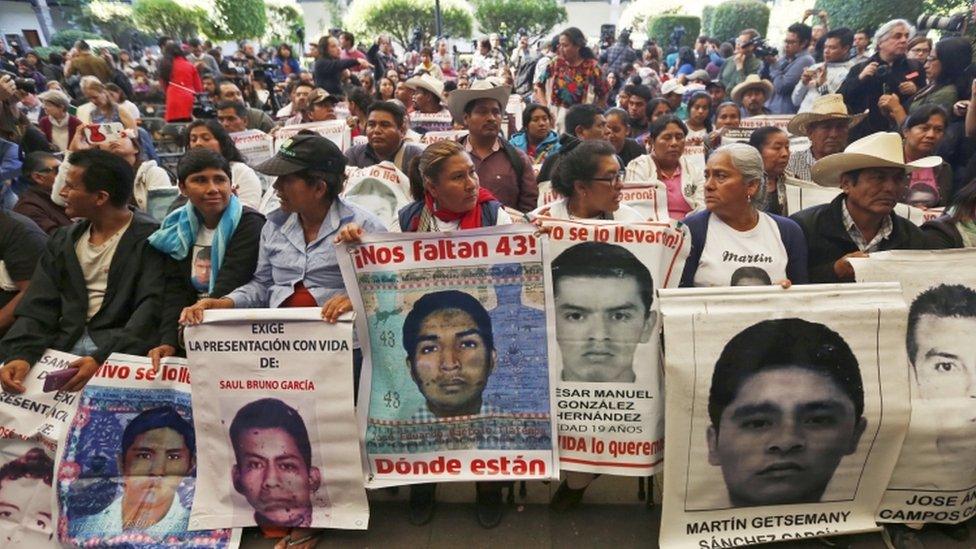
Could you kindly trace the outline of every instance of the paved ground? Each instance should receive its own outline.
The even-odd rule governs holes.
[[[534,548],[616,548],[656,548],[660,521],[660,506],[648,508],[637,499],[636,480],[602,477],[592,488],[581,508],[566,514],[553,514],[544,503],[554,485],[530,482],[527,497],[519,503],[508,506],[502,524],[493,530],[484,530],[477,524],[473,503],[473,485],[439,487],[437,508],[434,520],[426,526],[416,527],[407,522],[406,489],[401,489],[398,495],[382,492],[371,492],[370,530],[361,532],[330,531],[319,544],[318,548],[361,548],[434,549],[462,547],[466,549],[497,548],[511,549]],[[967,543],[956,542],[935,531],[924,531],[921,537],[927,549],[976,549],[976,519],[968,523],[973,536]],[[885,549],[879,534],[864,534],[844,538],[851,541],[853,549]],[[247,531],[242,547],[248,549],[265,549],[274,544]],[[799,549],[823,549],[823,545],[813,542],[774,545],[770,547],[795,547]]]

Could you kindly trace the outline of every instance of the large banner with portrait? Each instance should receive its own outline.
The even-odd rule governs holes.
[[[231,138],[248,165],[253,167],[271,158],[275,152],[274,143],[274,138],[268,134],[257,129],[250,129],[239,132],[230,133]]]
[[[785,185],[786,190],[787,210],[788,216],[807,208],[829,203],[841,192],[841,188],[821,186],[815,183],[799,180],[792,178],[788,178]],[[910,221],[917,226],[943,215],[943,208],[922,209],[899,202],[895,205],[894,212],[898,215]]]
[[[393,163],[388,161],[384,161],[379,164],[363,168],[347,170],[347,179],[342,194],[343,198],[372,213],[380,219],[386,227],[393,227],[397,225],[397,212],[411,202],[410,195],[409,180],[406,175],[399,171]]]
[[[422,134],[429,132],[442,132],[452,130],[454,125],[452,115],[446,109],[437,113],[428,113],[414,112],[409,114],[409,125],[411,129]]]
[[[626,182],[620,192],[620,203],[629,206],[639,213],[645,221],[656,222],[666,222],[670,219],[667,207],[667,189],[665,185],[657,181],[649,182]],[[538,189],[537,207],[541,208],[562,198],[552,187],[551,181],[539,182]]]
[[[976,338],[976,249],[930,251],[894,251],[873,253],[867,258],[851,259],[858,282],[900,282],[908,308],[907,329],[903,347],[907,352],[907,361],[899,364],[910,380],[911,396],[911,421],[902,452],[878,512],[879,522],[926,522],[959,523],[976,516]]]
[[[36,437],[32,439],[0,438],[0,547],[42,549],[62,547],[54,536],[53,512],[54,444]]]
[[[55,444],[62,439],[65,428],[71,420],[77,403],[78,392],[54,391],[45,391],[44,387],[47,376],[63,370],[80,357],[66,353],[48,349],[29,371],[24,381],[24,393],[0,391],[0,438],[19,438],[24,439],[39,436]]]
[[[660,342],[660,315],[654,297],[656,289],[677,287],[692,242],[686,228],[676,222],[647,224],[574,223],[543,219],[549,237],[543,241],[543,250],[547,311],[547,328],[549,335],[549,358],[555,379],[552,397],[560,451],[560,469],[647,477],[657,471],[663,462],[664,428],[663,384]]]
[[[77,409],[58,453],[57,498],[58,504],[57,533],[62,543],[73,546],[174,548],[187,546],[213,548],[236,547],[239,541],[239,530],[207,530],[190,519],[190,508],[196,491],[198,438],[194,432],[194,417],[190,394],[190,371],[183,359],[168,357],[156,371],[148,358],[113,353],[81,393]]]
[[[345,119],[337,119],[284,126],[277,129],[274,133],[274,152],[277,152],[285,141],[296,135],[301,131],[305,130],[313,132],[332,141],[340,150],[345,151],[351,144],[351,129]]]
[[[908,421],[908,377],[904,369],[905,305],[898,284],[797,285],[786,291],[777,287],[753,287],[659,290],[664,319],[667,449],[661,535],[661,547],[734,546],[876,530],[875,513],[900,452]]]
[[[345,319],[333,324],[323,322],[319,308],[208,310],[202,324],[185,329],[187,360],[194,372],[193,405],[198,421],[200,488],[193,503],[192,520],[198,527],[264,526],[367,529],[369,512],[365,493],[353,403],[353,378],[352,323]]]
[[[361,244],[340,248],[339,258],[345,284],[360,316],[355,319],[365,357],[358,409],[371,487],[429,481],[541,479],[557,477],[551,414],[541,253],[534,226],[524,224],[458,232],[366,235]]]

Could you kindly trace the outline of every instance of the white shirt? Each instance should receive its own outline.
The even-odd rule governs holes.
[[[127,100],[119,105],[119,108],[126,111],[134,120],[138,120],[141,118],[141,114],[138,108],[134,103],[129,100]]]
[[[824,84],[820,86],[817,81],[812,80],[807,86],[803,85],[802,81],[796,85],[790,99],[798,109],[798,113],[811,112],[814,101],[822,95],[837,93],[855,62],[854,60],[848,60],[840,63],[826,63],[827,70]],[[826,64],[818,63],[809,67],[810,70],[818,70]]]
[[[262,184],[257,174],[252,168],[241,162],[230,162],[231,170],[231,182],[233,186],[237,188],[237,195],[243,204],[254,209],[259,209],[262,198]],[[269,192],[273,191],[269,186]]]
[[[737,270],[743,267],[754,267],[762,270],[768,278],[768,285],[787,278],[786,270],[788,262],[788,255],[777,224],[768,214],[759,211],[759,221],[755,227],[746,231],[737,231],[725,223],[716,215],[709,216],[707,236],[694,279],[694,287],[722,287],[731,286]],[[750,280],[744,280],[735,285],[757,285],[756,279],[762,275],[747,275]]]
[[[75,252],[82,271],[88,293],[88,308],[86,318],[86,322],[90,321],[102,306],[107,288],[107,284],[110,265],[122,236],[131,224],[132,218],[116,233],[100,245],[91,245],[91,227],[89,226],[75,244]]]
[[[94,109],[94,104],[87,102],[77,107],[75,116],[80,119],[82,123],[87,124],[92,124],[91,115]]]
[[[544,216],[559,219],[581,219],[570,214],[567,206],[568,200],[563,198],[536,209],[528,214],[530,219],[539,216]],[[641,222],[646,221],[636,210],[625,204],[621,203],[616,211],[612,212],[612,221],[627,223],[632,222]]]
[[[133,188],[133,196],[138,208],[143,211],[147,211],[148,203],[148,191],[151,189],[173,187],[172,183],[166,171],[157,165],[155,161],[147,160],[141,163],[136,173]]]

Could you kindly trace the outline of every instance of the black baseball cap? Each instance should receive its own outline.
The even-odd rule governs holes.
[[[284,140],[276,155],[253,168],[264,175],[279,176],[288,175],[306,169],[313,169],[333,173],[342,173],[346,165],[346,159],[342,152],[332,141],[309,130],[303,130],[294,136]]]

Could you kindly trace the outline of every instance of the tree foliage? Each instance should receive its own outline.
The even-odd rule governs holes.
[[[91,32],[73,29],[64,29],[53,34],[49,42],[50,46],[54,46],[62,48],[66,50],[71,49],[78,40],[87,39],[95,39],[102,38],[98,34]]]
[[[270,44],[286,43],[291,44],[298,42],[298,37],[295,31],[296,25],[302,25],[302,14],[296,3],[268,2],[266,8],[267,25],[263,39],[263,43]]]
[[[634,31],[646,29],[648,23],[651,18],[657,16],[678,14],[682,12],[683,6],[681,0],[634,0],[626,4],[621,14],[617,25],[619,30],[628,29]]]
[[[815,9],[819,10],[823,9],[829,13],[831,26],[836,27],[844,26],[854,29],[868,28],[873,30],[889,20],[896,18],[902,18],[914,23],[924,10],[924,4],[918,0],[889,0],[866,2],[859,2],[848,0],[816,0]],[[939,4],[947,4],[946,0],[939,0]]]
[[[770,10],[769,6],[757,0],[729,0],[717,6],[712,17],[710,35],[721,41],[727,41],[733,39],[743,30],[749,28],[757,30],[761,35],[766,36],[770,15]],[[852,0],[843,0],[849,2]]]
[[[474,16],[480,28],[486,32],[496,32],[503,35],[512,36],[520,29],[524,29],[530,37],[537,38],[546,35],[557,25],[568,20],[566,8],[555,0],[475,0]]]
[[[120,44],[127,42],[127,36],[136,28],[132,22],[133,16],[133,10],[132,5],[128,3],[102,0],[94,0],[83,7],[83,13],[90,24],[98,28],[107,39]]]
[[[711,5],[703,7],[701,19],[701,33],[712,37],[712,23],[715,11],[715,6]]]
[[[647,31],[649,37],[655,39],[659,45],[666,46],[671,44],[671,39],[672,33],[676,27],[683,27],[685,32],[679,45],[692,47],[700,33],[701,27],[701,21],[699,17],[682,15],[663,15],[653,17],[649,20]]]
[[[182,5],[173,0],[137,0],[133,6],[133,17],[136,23],[137,27],[145,31],[169,36],[175,38],[189,38],[195,36],[208,14],[201,8],[190,5]]]
[[[387,33],[404,48],[411,42],[414,29],[421,29],[423,43],[428,43],[435,35],[435,0],[353,0],[348,9],[344,21],[344,27],[365,42],[373,39],[380,33]],[[460,0],[440,0],[444,34],[457,38],[467,38],[471,36],[473,24],[473,18],[468,4]]]
[[[204,32],[214,40],[237,40],[263,37],[267,24],[267,17],[263,0],[213,0],[213,9],[206,21]]]

